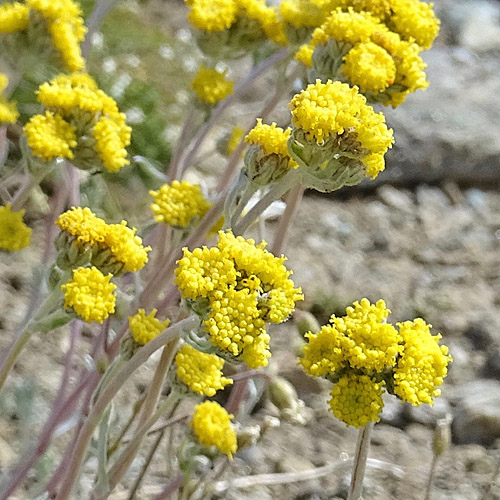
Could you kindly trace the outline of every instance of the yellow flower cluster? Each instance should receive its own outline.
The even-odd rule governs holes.
[[[415,406],[425,403],[433,404],[432,397],[438,397],[442,392],[436,388],[442,384],[444,378],[447,374],[447,365],[452,360],[447,346],[439,345],[440,335],[432,336],[430,332],[431,325],[426,324],[422,319],[418,318],[413,321],[408,321],[398,324],[403,341],[404,351],[394,371],[395,392],[402,400],[410,403]]]
[[[265,329],[266,322],[279,323],[287,319],[295,307],[295,302],[303,298],[301,290],[294,287],[293,281],[288,277],[292,274],[284,265],[285,257],[276,257],[265,249],[265,241],[256,246],[254,240],[236,237],[229,231],[220,231],[218,245],[211,248],[204,247],[196,249],[192,252],[185,248],[183,257],[179,261],[175,274],[177,284],[184,298],[193,301],[208,302],[207,312],[203,315],[205,329],[212,343],[222,351],[238,356],[251,367],[266,366],[269,355],[269,337]]]
[[[46,25],[54,46],[58,52],[65,66],[71,71],[81,71],[86,65],[81,53],[80,44],[83,40],[87,31],[83,23],[82,13],[78,4],[72,0],[27,0],[27,4],[22,4],[18,2],[4,4],[0,6],[0,33],[11,33],[29,29],[31,23],[37,24],[36,16],[40,16]],[[30,21],[30,11],[34,13],[34,17]]]
[[[76,132],[76,128],[66,121],[59,115],[46,110],[45,115],[34,115],[24,127],[27,143],[30,148],[33,155],[38,157],[45,161],[51,161],[58,157],[72,159],[74,156],[72,149],[77,146]]]
[[[153,196],[154,201],[151,205],[151,209],[154,215],[154,219],[159,222],[176,227],[186,228],[195,220],[201,219],[209,209],[211,204],[204,198],[200,185],[194,185],[184,180],[180,182],[175,180],[170,184],[163,184],[158,191],[150,191],[151,196]]]
[[[9,202],[5,206],[0,206],[0,249],[11,251],[18,251],[30,245],[31,239],[31,230],[23,221],[24,210],[13,212],[10,207]]]
[[[443,382],[451,357],[446,346],[439,346],[440,335],[431,336],[430,326],[420,319],[397,324],[399,331],[386,320],[390,312],[382,299],[373,305],[365,298],[346,309],[346,315],[342,317],[331,316],[330,325],[324,325],[318,333],[307,332],[308,343],[304,346],[303,355],[299,362],[307,374],[326,378],[336,383],[331,394],[330,406],[334,414],[349,425],[360,427],[371,421],[377,421],[383,406],[381,396],[383,386],[389,392],[414,405],[425,403],[432,404],[432,398],[440,395],[438,388]]]
[[[195,410],[191,424],[190,424],[197,439],[202,445],[209,447],[214,446],[220,451],[225,454],[232,460],[232,456],[237,450],[237,438],[236,433],[231,423],[233,416],[216,402],[210,401],[206,401],[195,406]]]
[[[198,394],[210,397],[214,396],[218,390],[222,389],[227,385],[232,384],[232,379],[224,377],[222,371],[224,364],[224,360],[214,354],[203,353],[188,344],[184,344],[178,352],[175,358],[177,369],[177,376],[189,389]]]
[[[311,84],[294,97],[290,103],[292,115],[292,122],[296,128],[304,131],[310,140],[320,144],[329,137],[343,134],[347,131],[356,134],[356,139],[367,152],[361,160],[365,165],[367,175],[373,178],[384,169],[384,155],[393,142],[392,130],[387,128],[383,113],[375,113],[372,107],[366,104],[366,98],[358,92],[357,88],[353,88],[346,84],[329,80],[325,84],[317,79],[315,84]]]
[[[359,428],[364,426],[370,422],[378,422],[383,406],[382,396],[383,390],[383,382],[378,383],[371,377],[364,375],[358,375],[354,373],[349,373],[341,378],[332,388],[329,404],[330,409],[334,415],[348,425]]]
[[[226,156],[230,156],[236,148],[240,142],[243,137],[244,133],[243,127],[235,126],[232,130],[228,138],[226,147],[224,152]]]
[[[429,48],[437,32],[427,38],[422,33],[423,46],[415,42],[415,37],[403,35],[409,32],[409,28],[405,30],[394,28],[394,23],[385,24],[385,16],[379,17],[385,9],[382,4],[380,9],[359,10],[359,3],[354,2],[353,6],[342,5],[333,10],[320,27],[316,28],[309,43],[303,45],[296,54],[296,59],[308,66],[313,66],[313,52],[331,44],[330,49],[316,54],[314,61],[314,67],[321,76],[337,79],[343,76],[352,84],[358,86],[370,99],[395,107],[401,103],[408,94],[428,86],[424,70],[426,66],[419,54],[423,48]],[[421,21],[422,25],[427,22],[426,12],[432,14],[432,8],[426,3],[421,7],[416,7],[408,17],[414,20],[413,27]],[[333,74],[331,68],[341,68]],[[415,4],[414,0],[404,0],[411,4]]]
[[[74,207],[58,217],[56,223],[63,232],[69,245],[76,243],[82,250],[89,249],[90,253],[89,257],[91,262],[102,269],[112,269],[114,274],[124,271],[136,272],[142,268],[148,260],[147,254],[152,248],[142,246],[142,239],[136,235],[136,229],[127,227],[127,223],[123,221],[119,224],[108,224],[102,219],[98,217],[88,208]]]
[[[262,118],[257,118],[257,125],[245,136],[245,142],[258,145],[263,149],[266,154],[276,154],[285,157],[289,157],[287,146],[287,142],[291,133],[290,127],[284,130],[274,122],[270,125],[262,123]]]
[[[321,24],[324,18],[324,14],[321,8],[313,2],[309,0],[283,0],[280,4],[280,13],[285,23],[286,23],[296,28],[309,27],[316,27]]]
[[[222,73],[212,68],[207,68],[202,65],[191,83],[191,87],[195,92],[199,100],[204,103],[212,105],[224,99],[233,93],[234,87],[234,82],[226,78],[226,72]]]
[[[101,164],[107,171],[114,172],[128,164],[126,148],[130,143],[131,129],[125,122],[125,114],[120,112],[115,101],[98,88],[96,82],[86,73],[74,73],[70,75],[61,75],[41,85],[37,93],[37,98],[48,110],[45,115],[34,115],[25,127],[28,142],[34,155],[46,160],[61,156],[73,159],[76,166],[85,168],[88,163],[92,167]],[[51,138],[44,147],[44,136]],[[71,138],[68,130],[72,131]],[[75,131],[78,130],[78,138]]]
[[[9,102],[2,94],[8,84],[8,79],[6,75],[0,73],[0,125],[6,123],[15,123],[19,115],[15,102]]]
[[[260,39],[265,37],[279,44],[286,44],[286,38],[277,8],[268,6],[264,0],[192,0],[186,3],[190,6],[189,20],[197,28],[208,33],[217,33],[232,29],[235,38],[242,34],[249,35],[251,39],[258,39],[261,31]]]
[[[24,30],[29,26],[29,6],[18,2],[14,2],[12,3],[4,3],[0,5],[0,33],[11,33]]]
[[[168,318],[162,321],[156,318],[157,309],[152,309],[150,313],[146,315],[145,310],[141,308],[134,315],[129,317],[129,323],[130,333],[132,337],[137,344],[144,345],[152,340],[166,328],[167,328],[170,322]]]
[[[72,310],[85,321],[89,323],[93,321],[101,323],[111,314],[115,311],[116,294],[114,293],[117,286],[110,282],[112,274],[105,275],[95,267],[79,267],[73,271],[73,277],[65,284],[60,287],[64,293],[64,307]]]

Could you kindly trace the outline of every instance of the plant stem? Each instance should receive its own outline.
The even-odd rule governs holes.
[[[370,422],[358,431],[358,437],[354,459],[353,470],[347,500],[357,500],[361,497],[362,491],[363,481],[365,473],[366,465],[370,444],[371,434],[375,422]]]
[[[433,452],[433,457],[431,462],[431,466],[428,480],[426,488],[425,499],[426,500],[430,500],[431,496],[432,485],[434,480],[437,460],[438,457]]]
[[[170,482],[161,493],[154,497],[153,500],[168,500],[174,492],[175,493],[179,488],[182,484],[183,480],[183,474],[179,473],[174,479],[170,481]]]
[[[195,326],[199,320],[197,317],[189,317],[168,328],[154,339],[144,346],[117,372],[104,389],[92,408],[87,418],[80,431],[70,459],[62,483],[60,491],[56,496],[57,500],[67,500],[70,498],[77,476],[85,457],[87,448],[94,431],[100,420],[102,413],[123,385],[134,372],[140,366],[157,350],[165,345],[165,343],[180,334],[183,329],[187,329]]]
[[[304,190],[303,186],[297,183],[290,191],[286,200],[286,208],[280,220],[270,251],[276,255],[280,254],[286,244],[289,230],[296,214],[303,196]]]
[[[21,210],[24,204],[28,198],[33,188],[39,185],[43,178],[50,173],[51,169],[47,167],[46,171],[41,169],[36,175],[30,175],[29,177],[23,185],[15,194],[12,200],[11,207],[11,211],[17,211]]]
[[[276,200],[282,196],[294,186],[298,181],[298,176],[295,170],[290,170],[282,180],[272,185],[270,189],[249,211],[233,228],[234,235],[241,235],[265,210],[269,206]]]

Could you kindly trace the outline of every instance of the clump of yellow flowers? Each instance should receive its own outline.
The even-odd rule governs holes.
[[[83,265],[90,263],[102,271],[116,275],[126,272],[135,272],[141,269],[148,261],[148,253],[152,248],[142,246],[142,239],[136,235],[136,229],[128,227],[125,220],[118,224],[108,224],[102,219],[98,217],[87,207],[75,207],[60,215],[56,221],[61,231],[56,243],[56,247],[60,252],[57,263],[62,268],[72,268],[76,265]]]
[[[93,265],[92,267],[80,267],[74,270],[72,278],[65,284],[60,287],[64,293],[64,308],[72,310],[86,322],[93,322],[102,323],[107,317],[115,311],[116,293],[115,295],[116,285],[110,282],[112,275],[110,274],[105,275]]]
[[[179,228],[186,228],[196,221],[199,221],[205,214],[211,206],[210,202],[204,197],[200,185],[184,181],[174,181],[169,184],[163,184],[158,191],[149,191],[154,200],[151,206],[155,221]]]
[[[19,115],[15,102],[9,102],[2,94],[6,88],[8,84],[8,79],[6,75],[0,73],[0,124],[11,123],[15,123]]]
[[[135,315],[129,317],[129,325],[130,333],[134,341],[139,345],[145,345],[153,339],[170,324],[170,319],[166,319],[162,322],[156,317],[157,309],[153,308],[147,316],[144,309],[140,308]]]
[[[18,251],[30,245],[31,241],[31,233],[32,231],[23,221],[24,210],[18,211],[12,211],[9,202],[4,206],[0,206],[0,249],[11,251]]]
[[[390,313],[382,299],[373,305],[365,298],[346,309],[346,315],[342,317],[331,316],[330,324],[323,326],[318,333],[307,332],[308,343],[304,346],[303,355],[299,361],[306,373],[312,376],[324,377],[334,383],[329,404],[334,415],[348,425],[361,428],[369,422],[377,422],[383,407],[382,396],[384,389],[415,406],[425,403],[433,405],[433,398],[440,395],[439,387],[443,382],[451,357],[446,346],[439,345],[440,335],[432,335],[428,324],[420,318],[396,324],[397,328],[385,321]]]
[[[213,68],[207,68],[202,65],[192,81],[191,86],[200,102],[210,105],[213,105],[229,96],[233,93],[234,86],[234,82],[230,80],[226,77],[226,72],[220,72]]]
[[[207,401],[195,406],[193,418],[190,424],[197,439],[203,445],[209,447],[215,446],[221,452],[227,455],[231,460],[233,455],[237,450],[237,438],[236,433],[231,423],[233,416],[216,402],[212,401]]]
[[[27,0],[26,3],[16,2],[7,2],[0,5],[0,35],[18,33],[29,40],[36,37],[38,46],[42,51],[46,44],[43,39],[43,32],[50,37],[54,51],[59,57],[64,66],[70,71],[79,71],[85,68],[85,61],[82,56],[80,46],[85,36],[86,30],[83,23],[82,13],[79,4],[72,0]]]
[[[34,115],[24,127],[27,142],[33,155],[45,161],[49,161],[59,157],[71,159],[73,164],[80,168],[90,170],[105,170],[115,173],[128,163],[126,147],[130,144],[131,130],[125,121],[125,114],[120,112],[115,101],[98,88],[94,80],[87,73],[74,73],[69,75],[61,75],[41,85],[37,93],[37,99],[47,109],[44,115]]]
[[[203,325],[203,333],[207,335],[212,345],[218,349],[219,354],[225,354],[244,362],[253,368],[267,365],[267,361],[270,356],[269,345],[269,336],[266,331],[266,322],[277,323],[284,322],[294,309],[295,303],[303,298],[300,288],[294,288],[293,282],[289,277],[291,273],[284,265],[285,257],[277,257],[265,250],[266,242],[256,245],[254,240],[234,236],[231,231],[220,231],[218,244],[212,248],[204,247],[191,251],[186,248],[175,272],[177,285],[187,304],[202,317]]]

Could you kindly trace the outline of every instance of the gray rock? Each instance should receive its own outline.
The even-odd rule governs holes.
[[[412,95],[397,109],[383,108],[388,123],[394,130],[396,141],[394,147],[386,154],[387,168],[376,180],[363,184],[368,189],[382,183],[393,183],[401,185],[412,185],[422,183],[437,183],[449,178],[463,185],[498,185],[500,181],[498,174],[500,162],[500,100],[496,96],[500,95],[500,61],[496,56],[487,54],[480,58],[465,48],[436,46],[422,55],[428,65],[427,74],[430,85],[425,91],[419,91]]]
[[[414,202],[412,196],[407,192],[402,190],[396,189],[390,186],[383,186],[378,189],[377,193],[380,198],[383,202],[389,206],[410,214],[414,211]]]
[[[422,424],[428,426],[434,426],[437,420],[446,417],[447,414],[451,413],[451,407],[447,400],[443,397],[439,397],[434,400],[434,405],[432,406],[425,404],[416,407],[409,404],[402,405],[404,409],[403,411],[405,417],[408,421]]]
[[[482,375],[487,378],[491,378],[500,379],[500,348],[495,348],[489,352],[486,360],[482,370]]]
[[[491,446],[494,440],[500,438],[500,382],[492,380],[477,380],[463,385],[455,391],[456,405],[452,427],[454,440],[460,444],[475,443],[487,446]]]
[[[485,350],[492,344],[492,339],[491,335],[487,329],[483,325],[479,324],[470,324],[464,332],[464,336],[468,339],[474,349],[479,350]]]

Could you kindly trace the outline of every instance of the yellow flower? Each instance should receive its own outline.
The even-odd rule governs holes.
[[[371,371],[380,372],[393,366],[397,356],[401,350],[400,342],[401,338],[396,329],[385,321],[390,312],[382,299],[371,305],[368,299],[363,299],[359,302],[355,302],[353,307],[347,308],[345,317],[340,318],[332,317],[331,321],[337,331],[341,333],[340,344],[345,357],[351,367]]]
[[[416,406],[424,403],[433,405],[433,397],[438,397],[441,392],[437,387],[441,386],[447,373],[447,364],[452,361],[447,345],[439,345],[440,335],[432,336],[430,330],[431,326],[422,319],[418,318],[413,321],[408,321],[398,324],[403,341],[403,351],[394,370],[394,393],[404,401]]]
[[[307,27],[315,27],[321,24],[324,15],[320,8],[310,0],[283,0],[280,4],[280,10],[283,20],[296,28]]]
[[[24,30],[29,26],[29,7],[26,5],[19,2],[14,2],[12,3],[5,3],[0,6],[0,33],[11,33]]]
[[[77,71],[84,68],[85,62],[81,54],[80,42],[82,42],[87,31],[83,23],[82,13],[78,4],[72,0],[28,0],[29,7],[38,12],[47,21],[48,29],[55,47],[59,52],[64,63],[70,71]]]
[[[170,320],[167,318],[162,322],[156,318],[157,309],[152,309],[148,315],[145,314],[145,309],[139,309],[135,315],[129,317],[129,326],[131,335],[137,344],[144,345],[155,338],[159,334],[170,324]]]
[[[126,221],[123,221],[119,224],[114,224],[108,225],[104,242],[104,244],[111,252],[117,261],[122,263],[125,271],[135,272],[141,269],[148,261],[148,253],[152,248],[142,246],[142,239],[136,235],[136,228],[129,228]]]
[[[224,99],[233,93],[234,86],[234,82],[226,78],[226,72],[222,73],[218,72],[216,69],[208,68],[202,65],[195,77],[191,83],[191,87],[195,92],[199,100],[212,105]]]
[[[88,245],[101,244],[105,241],[107,230],[107,225],[104,220],[98,217],[87,207],[74,207],[59,216],[55,223],[61,230],[76,238],[79,243],[83,245]]]
[[[155,200],[151,205],[151,209],[157,222],[161,222],[176,227],[188,227],[193,220],[202,218],[210,207],[210,203],[204,198],[200,185],[194,185],[184,180],[182,182],[174,181],[170,184],[163,184],[158,191],[149,191]]]
[[[10,251],[18,251],[30,245],[31,241],[31,233],[32,231],[23,221],[24,210],[13,212],[10,207],[9,202],[5,206],[0,206],[0,248]]]
[[[34,156],[40,157],[43,161],[50,161],[58,157],[73,159],[74,155],[72,149],[77,146],[76,133],[76,128],[68,123],[60,116],[49,111],[45,111],[45,115],[34,115],[25,126],[24,129],[28,144]]]
[[[88,208],[75,207],[60,215],[56,222],[61,230],[78,242],[80,246],[94,246],[92,260],[97,267],[106,269],[107,265],[119,263],[121,268],[113,271],[116,275],[120,270],[135,272],[141,269],[148,261],[147,254],[152,248],[142,246],[142,239],[136,235],[136,229],[127,227],[127,222],[123,221],[119,224],[108,224],[102,219],[98,217]]]
[[[393,13],[388,23],[389,27],[394,31],[398,33],[406,40],[414,40],[417,44],[426,49],[431,47],[439,31],[440,21],[436,17],[433,10],[433,4],[415,0],[391,0],[391,8]]]
[[[314,48],[309,44],[304,44],[296,51],[294,58],[299,62],[303,64],[307,67],[312,67],[312,57],[314,52]]]
[[[99,156],[104,167],[110,172],[117,172],[124,166],[130,163],[127,157],[127,152],[125,148],[130,142],[130,135],[131,129],[127,125],[118,123],[114,119],[104,116],[99,119],[91,131],[96,142],[95,149]]]
[[[71,19],[59,18],[49,24],[49,31],[51,35],[54,46],[60,52],[62,59],[66,66],[71,71],[79,71],[85,67],[85,61],[82,56],[81,52],[80,43],[86,30],[83,27],[83,20],[80,18]]]
[[[244,355],[247,363],[253,367],[258,363],[266,363],[269,356],[268,339],[265,329],[265,322],[279,323],[287,319],[295,307],[295,303],[303,298],[300,288],[295,288],[293,282],[289,277],[291,273],[284,265],[284,257],[278,258],[265,249],[265,242],[258,245],[252,240],[234,236],[230,231],[226,232],[220,231],[218,245],[210,249],[206,247],[196,249],[192,252],[184,248],[184,257],[178,261],[178,267],[175,272],[177,284],[184,298],[193,300],[208,299],[208,312],[204,320],[204,327],[214,345],[235,356]]]
[[[190,22],[196,27],[207,32],[216,32],[226,30],[236,21],[238,9],[238,6],[235,0],[193,0],[190,3],[190,12],[188,16]]]
[[[342,72],[354,85],[358,85],[362,92],[370,91],[375,92],[381,92],[394,82],[396,74],[396,66],[390,54],[381,47],[371,42],[356,44],[348,53],[344,58],[344,63],[342,67]]]
[[[217,403],[212,401],[206,401],[195,406],[195,410],[191,424],[190,424],[196,437],[201,444],[208,447],[214,446],[231,459],[233,454],[237,451],[237,437],[231,422],[233,416]]]
[[[0,124],[5,123],[15,123],[19,115],[15,102],[8,102],[6,98],[3,96],[1,94],[8,84],[8,79],[6,75],[0,73]]]
[[[268,154],[276,154],[284,157],[288,157],[287,141],[290,136],[291,131],[290,127],[284,130],[280,127],[278,127],[274,121],[271,125],[263,124],[261,118],[257,118],[257,125],[245,136],[245,142],[252,144],[257,144]]]
[[[383,406],[382,396],[383,388],[383,383],[377,383],[371,378],[365,375],[357,375],[353,373],[349,373],[341,378],[338,383],[333,386],[331,393],[331,398],[329,402],[330,409],[334,415],[348,425],[359,428],[363,427],[370,422],[378,422]]]
[[[239,7],[240,7],[242,16],[250,20],[257,21],[267,38],[279,44],[287,44],[287,39],[284,31],[284,27],[281,23],[279,18],[277,9],[266,5],[265,0],[238,0]]]
[[[101,323],[111,314],[115,311],[116,294],[114,292],[117,286],[110,282],[113,275],[109,274],[106,276],[95,267],[81,267],[73,271],[73,276],[65,285],[60,286],[64,293],[64,308],[71,309],[86,322],[90,322],[94,321]]]
[[[223,389],[227,384],[232,384],[232,380],[223,376],[222,371],[225,361],[214,354],[203,353],[185,343],[178,352],[175,358],[178,378],[194,392],[198,394],[210,397],[214,396],[218,390]]]
[[[239,127],[240,126],[235,126],[232,130],[228,138],[226,147],[224,152],[226,156],[230,156],[239,144],[242,138],[243,138],[244,132],[243,128]]]

